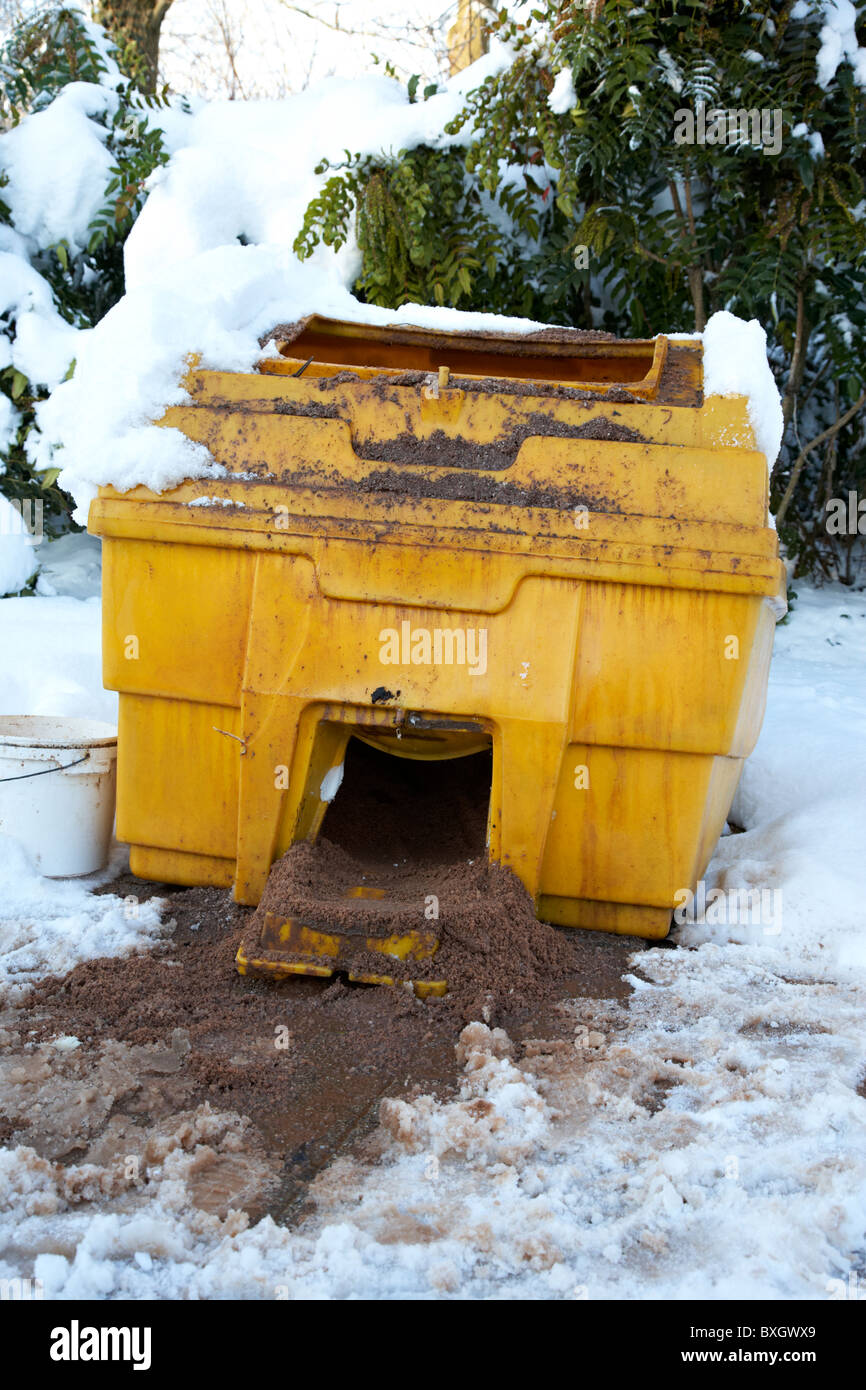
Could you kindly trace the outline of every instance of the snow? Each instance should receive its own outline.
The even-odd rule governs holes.
[[[46,245],[63,236],[74,244],[105,192],[104,131],[88,117],[117,98],[104,87],[73,83],[48,107],[10,131],[12,163],[11,199],[18,229],[0,256],[0,299],[18,323],[11,359],[31,380],[48,384],[53,394],[37,406],[38,431],[30,436],[30,460],[36,468],[61,467],[60,484],[75,497],[81,523],[99,486],[110,484],[123,491],[141,483],[160,493],[187,478],[214,480],[226,474],[203,447],[174,429],[153,427],[167,408],[187,399],[181,382],[193,355],[206,367],[250,372],[261,354],[259,340],[273,325],[314,313],[378,324],[397,322],[449,329],[528,332],[543,326],[529,320],[408,304],[396,312],[360,304],[348,291],[358,271],[358,251],[352,242],[336,253],[323,245],[302,265],[290,249],[308,204],[325,178],[314,171],[322,156],[336,163],[345,158],[347,113],[351,112],[352,152],[378,154],[426,142],[441,145],[469,138],[445,136],[444,126],[462,107],[465,92],[508,66],[514,55],[499,43],[427,101],[409,102],[405,89],[389,78],[330,79],[283,101],[201,103],[193,113],[159,112],[168,129],[172,158],[151,179],[149,197],[125,245],[127,294],[92,330],[76,331],[55,313],[48,284],[22,259],[21,247]],[[713,316],[704,335],[707,393],[748,395],[755,437],[771,463],[778,451],[781,410],[766,359],[764,330],[725,313]],[[62,177],[54,178],[54,132],[68,117],[71,134],[64,148]],[[562,69],[550,98],[564,110],[572,92],[570,69]],[[75,375],[63,381],[74,357]]]
[[[39,549],[47,558],[38,588],[53,579],[53,597],[9,598],[0,601],[0,647],[5,655],[0,675],[0,713],[82,716],[117,725],[117,695],[101,688],[101,605],[98,597],[74,598],[69,593],[99,593],[98,541],[88,536],[68,535],[54,542],[44,541]],[[141,903],[131,915],[122,900],[111,895],[93,896],[93,888],[111,881],[125,867],[126,850],[115,848],[110,866],[99,875],[57,882],[38,875],[19,842],[0,835],[0,1005],[20,1001],[33,981],[49,973],[64,973],[80,961],[149,948],[169,933],[160,922],[159,902]],[[0,530],[0,566],[5,558],[10,537]],[[28,545],[28,578],[33,569],[33,549]],[[0,496],[0,520],[10,504]]]
[[[662,67],[665,80],[670,88],[677,94],[681,93],[683,86],[683,78],[670,52],[665,48],[659,48],[658,57]]]
[[[749,416],[757,449],[765,454],[769,468],[774,464],[782,442],[783,424],[781,401],[767,358],[765,330],[757,320],[744,321],[727,311],[719,311],[711,316],[701,337],[703,344],[704,397],[739,395],[747,397]]]
[[[107,145],[109,130],[103,121],[111,122],[121,105],[117,87],[124,80],[99,26],[80,13],[79,18],[103,60],[104,70],[97,83],[77,81],[67,84],[47,106],[31,113],[0,136],[0,164],[7,178],[3,197],[10,210],[16,233],[24,244],[18,254],[48,249],[64,241],[72,253],[86,248],[91,222],[106,202],[105,192],[115,160]],[[169,106],[149,106],[142,103],[134,115],[152,128],[162,128],[165,147],[172,152],[186,142],[190,116],[178,101]]]
[[[238,237],[274,247],[292,243],[308,204],[323,182],[314,171],[321,158],[337,165],[346,159],[348,137],[351,154],[395,153],[423,142],[442,147],[468,138],[445,136],[443,127],[461,111],[466,90],[503,69],[511,59],[506,49],[499,45],[429,99],[410,103],[404,86],[387,77],[329,78],[283,101],[217,102],[202,105],[189,122],[186,141],[165,170],[158,172],[152,192],[124,247],[127,289],[134,289],[158,276],[164,267],[188,260],[201,252],[236,243]],[[345,280],[350,283],[356,271],[352,255]]]
[[[810,132],[808,125],[804,122],[798,122],[792,129],[791,133],[794,138],[808,138],[811,156],[815,159],[823,158],[825,152],[823,139],[819,132]]]
[[[187,504],[188,506],[211,507],[221,506],[224,507],[244,507],[245,503],[238,499],[229,498],[212,495],[203,495],[192,499]]]
[[[866,859],[861,852],[866,800],[866,596],[837,586],[818,592],[801,585],[790,621],[778,629],[766,723],[737,795],[731,819],[746,830],[723,837],[706,877],[710,886],[769,884],[783,893],[782,931],[680,927],[678,949],[656,947],[630,958],[636,990],[627,1007],[612,1001],[574,1001],[572,1040],[516,1042],[478,1022],[467,1027],[459,1043],[463,1077],[459,1094],[445,1103],[425,1095],[383,1104],[384,1154],[379,1163],[340,1157],[315,1180],[311,1215],[293,1231],[234,1212],[219,1219],[191,1200],[196,1165],[231,1140],[233,1118],[206,1111],[180,1123],[142,1183],[124,1186],[115,1166],[55,1164],[24,1148],[0,1151],[0,1250],[0,1277],[36,1276],[50,1298],[345,1298],[766,1299],[824,1299],[858,1262],[866,1188],[866,1103],[856,1090],[866,1065],[862,1020],[866,994]],[[35,885],[21,861],[11,861],[11,904],[19,919],[46,915],[47,934],[21,940],[8,967],[13,985],[26,984],[40,969],[66,960],[74,938],[90,949],[136,950],[155,935],[155,926],[124,922],[117,899],[88,897],[85,885]],[[66,623],[54,600],[33,599],[46,610],[41,637]],[[51,1072],[82,1052],[53,1048]]]
[[[111,880],[124,865],[126,858],[124,850],[115,850],[111,868],[89,878],[54,880],[39,876],[21,845],[11,837],[0,835],[0,1003],[21,1002],[33,982],[49,974],[64,974],[80,962],[108,955],[127,955],[150,947],[171,933],[171,928],[160,923],[160,899],[136,904],[135,914],[128,911],[125,901],[111,894],[94,895],[92,889]]]
[[[41,275],[21,259],[24,249],[14,236],[0,239],[0,309],[0,313],[17,317],[26,312],[35,311],[47,314],[54,312],[51,288]]]
[[[87,247],[92,220],[107,206],[110,214],[114,201],[105,197],[116,159],[108,148],[109,125],[119,111],[121,74],[109,53],[103,32],[82,14],[81,20],[106,65],[98,83],[71,82],[47,105],[31,113],[0,135],[0,165],[4,174],[3,202],[9,207],[13,226],[0,225],[0,316],[8,324],[0,339],[0,370],[11,364],[34,384],[52,389],[64,379],[86,336],[57,313],[50,284],[29,264],[33,256],[64,244],[73,255]],[[185,143],[191,116],[180,104],[154,106],[142,103],[133,117],[163,131],[163,146],[171,153]],[[0,420],[0,439],[6,447],[10,421]]]
[[[101,543],[98,538],[87,534],[70,532],[54,540],[44,540],[39,551],[39,575],[36,585],[37,594],[49,597],[65,595],[78,599],[99,598],[101,591]]]
[[[19,424],[19,416],[10,399],[4,394],[0,394],[0,455],[6,450],[14,440]],[[7,346],[6,341],[0,336],[0,355],[4,346]],[[0,476],[5,470],[5,465],[0,457]],[[3,361],[0,371],[9,365],[9,361]]]
[[[323,778],[320,787],[320,799],[324,802],[329,803],[333,800],[342,784],[344,773],[344,766],[342,763],[330,769]]]
[[[4,496],[0,493],[0,596],[17,593],[29,582],[37,567],[36,552],[27,531],[20,511]]]
[[[204,366],[250,371],[261,352],[257,339],[277,322],[316,312],[376,323],[400,321],[424,326],[525,332],[541,326],[530,321],[412,305],[395,313],[358,303],[348,291],[358,271],[358,252],[352,243],[336,254],[324,246],[303,266],[289,249],[311,198],[323,183],[314,167],[323,156],[337,163],[345,158],[347,113],[351,113],[352,153],[395,152],[422,142],[444,145],[469,138],[445,136],[443,127],[460,111],[467,90],[504,69],[513,58],[506,46],[494,42],[489,53],[455,77],[427,101],[409,102],[405,89],[388,77],[328,80],[283,102],[208,103],[170,125],[170,165],[151,176],[149,197],[125,245],[127,294],[92,331],[81,334],[53,324],[40,359],[28,350],[34,335],[21,344],[29,375],[55,386],[74,355],[76,370],[36,411],[41,434],[30,447],[36,467],[62,466],[61,484],[75,495],[81,521],[98,486],[110,482],[123,491],[141,482],[160,492],[186,478],[216,478],[222,474],[203,446],[192,444],[175,430],[151,428],[167,407],[186,398],[180,383],[190,354],[198,354]],[[27,236],[36,238],[50,200],[47,187],[28,188],[24,179],[16,201]],[[73,148],[85,203],[99,183],[95,134],[85,146],[83,130]],[[59,213],[51,234],[75,235],[76,225]],[[42,313],[51,310],[45,282],[24,266],[43,296]],[[81,91],[69,104],[74,117],[88,104]]]
[[[0,249],[0,317],[6,315],[16,326],[16,335],[13,343],[0,334],[0,347],[6,354],[2,366],[13,365],[34,383],[54,388],[66,374],[83,335],[60,317],[55,308],[50,285],[22,257],[20,249],[14,250],[15,240],[3,238],[10,249]]]
[[[820,32],[820,46],[817,62],[817,79],[820,86],[826,89],[833,80],[841,63],[847,58],[852,67],[855,83],[866,88],[866,49],[859,46],[856,35],[857,10],[851,0],[823,0],[823,11],[824,23]]]
[[[9,598],[0,602],[0,648],[4,657],[0,674],[0,714],[28,714],[81,716],[117,725],[117,695],[102,688],[101,634],[101,605],[98,599],[83,600],[64,595],[53,597]]]
[[[34,383],[52,388],[64,378],[85,334],[69,325],[55,310],[50,285],[22,258],[21,249],[14,250],[15,242],[12,238],[2,238],[0,247],[5,240],[8,249],[0,250],[0,317],[6,315],[15,325],[16,338],[10,343],[6,335],[0,334],[0,351],[4,353],[3,367],[13,365]]]
[[[301,265],[286,246],[236,244],[203,251],[131,290],[80,343],[75,374],[37,408],[42,439],[37,461],[47,468],[53,460],[64,465],[60,482],[75,495],[81,521],[98,485],[110,483],[122,491],[141,483],[160,492],[187,478],[219,478],[224,472],[203,446],[192,443],[176,429],[151,427],[167,406],[186,399],[181,382],[190,353],[198,353],[203,366],[249,372],[261,355],[258,339],[276,324],[314,313],[378,324],[409,323],[432,328],[528,332],[543,326],[530,320],[409,304],[396,311],[358,303],[335,275],[314,264]],[[47,441],[63,442],[55,460]],[[100,399],[101,410],[93,411],[93,399]]]
[[[12,355],[14,364],[32,383],[54,388],[65,378],[88,330],[78,330],[57,315],[31,311],[20,315],[16,324],[16,335]]]
[[[861,594],[841,602],[836,589],[818,593],[803,589],[788,624],[778,631],[772,690],[774,718],[767,720],[739,788],[731,816],[736,823],[759,827],[748,836],[749,857],[744,862],[740,836],[725,840],[718,850],[719,880],[731,877],[726,858],[734,852],[741,884],[778,882],[784,885],[782,922],[784,939],[804,955],[843,973],[846,966],[866,965],[863,856],[864,790],[866,786],[866,705],[862,672],[866,667],[866,605]],[[792,753],[792,733],[805,745]],[[817,824],[820,835],[809,833]]]
[[[86,246],[89,224],[102,206],[113,160],[105,145],[108,130],[88,118],[116,108],[118,97],[97,84],[78,82],[68,85],[46,109],[30,115],[0,137],[0,162],[9,180],[3,196],[11,210],[15,227],[36,249],[46,249],[65,239],[74,252]]]
[[[548,97],[548,105],[553,114],[564,115],[575,107],[577,103],[577,97],[574,86],[572,70],[569,66],[559,71],[556,76],[553,88]]]

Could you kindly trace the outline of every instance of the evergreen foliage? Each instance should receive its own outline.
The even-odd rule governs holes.
[[[148,119],[167,99],[146,93],[118,71],[76,9],[51,6],[16,27],[0,51],[0,118],[7,129],[48,106],[70,82],[85,82],[109,88],[115,99],[89,118],[106,131],[104,142],[113,159],[102,203],[91,222],[85,248],[75,250],[65,241],[32,252],[29,262],[50,286],[58,314],[78,329],[94,326],[123,295],[123,244],[147,196],[143,186],[154,169],[167,161],[160,130]],[[71,500],[56,484],[58,469],[38,471],[31,462],[27,443],[36,427],[35,404],[48,393],[42,384],[31,382],[11,366],[0,374],[0,389],[11,400],[16,412],[16,435],[1,458],[0,489],[8,497],[41,499],[46,530],[54,533],[70,525]],[[14,342],[15,324],[8,313],[0,318],[0,332]],[[0,223],[15,226],[8,204],[0,201]],[[4,178],[0,170],[0,200]]]
[[[464,109],[445,133],[463,142],[464,185],[456,198],[443,191],[458,188],[455,146],[423,151],[424,199],[417,196],[419,151],[405,150],[395,159],[352,161],[334,174],[310,208],[296,249],[303,256],[335,229],[344,241],[354,214],[363,263],[356,290],[376,302],[395,305],[413,298],[521,313],[546,321],[601,326],[632,337],[702,326],[721,307],[764,323],[785,407],[786,437],[773,477],[773,505],[784,509],[781,534],[802,567],[851,578],[856,540],[829,537],[824,526],[826,499],[852,488],[866,494],[866,410],[862,410],[805,459],[789,500],[785,489],[803,445],[842,418],[863,392],[866,327],[866,95],[847,59],[826,86],[819,85],[817,64],[825,15],[820,0],[647,0],[604,0],[591,4],[547,0],[517,20],[503,10],[492,28],[517,54],[513,63],[468,94]],[[677,144],[678,114],[703,104],[705,117],[714,111],[765,112],[766,137],[743,124],[743,139]],[[576,99],[570,109],[553,111],[550,100],[557,74],[570,69]],[[410,253],[429,238],[436,251],[429,262]],[[861,42],[866,42],[866,5],[859,3]],[[484,257],[462,257],[467,245],[486,248]],[[581,269],[581,247],[589,250],[589,269]],[[780,148],[771,132],[778,111]]]

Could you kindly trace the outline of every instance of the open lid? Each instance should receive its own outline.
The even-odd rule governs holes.
[[[637,399],[686,404],[700,403],[701,359],[699,343],[670,344],[667,338],[623,340],[606,333],[551,327],[523,334],[433,330],[400,324],[380,326],[342,321],[315,315],[272,329],[262,341],[274,343],[281,357],[262,359],[258,370],[271,374],[329,375],[349,369],[363,376],[414,372],[437,373],[443,368],[458,378],[490,378],[580,388],[590,392],[607,392],[618,386]],[[667,371],[677,358],[677,372]]]

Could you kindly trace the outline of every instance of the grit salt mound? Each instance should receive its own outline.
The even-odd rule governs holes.
[[[435,931],[440,944],[430,959],[404,963],[373,951],[353,957],[355,970],[409,980],[447,981],[448,995],[425,1001],[424,1017],[445,1021],[455,1034],[461,1023],[480,1018],[500,1021],[517,1007],[534,1012],[582,989],[575,979],[586,962],[578,960],[573,936],[537,921],[532,900],[510,868],[489,864],[486,843],[491,771],[490,752],[462,758],[423,760],[396,757],[353,738],[346,749],[341,780],[317,841],[296,843],[272,866],[250,933],[254,939],[266,913],[295,918],[321,931],[349,930],[369,937]],[[358,898],[353,889],[381,890],[385,896]]]
[[[297,843],[274,865],[254,920],[260,923],[265,913],[298,917],[324,929],[361,928],[363,910],[346,897],[347,890],[364,882],[385,890],[387,906],[375,913],[370,934],[385,935],[414,928],[438,931],[440,947],[429,960],[405,964],[372,952],[358,956],[354,963],[358,969],[381,971],[414,980],[446,979],[449,993],[442,999],[428,1001],[428,1007],[466,1021],[482,1018],[489,1022],[518,1000],[526,1007],[567,995],[576,960],[566,936],[536,918],[531,898],[510,868],[480,860],[436,865],[408,862],[387,868],[356,860],[340,847],[321,837],[316,843]],[[430,919],[425,910],[432,896],[437,900],[438,918]]]

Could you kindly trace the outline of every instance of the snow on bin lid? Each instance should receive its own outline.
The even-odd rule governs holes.
[[[727,311],[719,311],[711,316],[702,334],[691,335],[692,339],[700,339],[703,344],[704,388],[705,399],[712,396],[741,396],[747,400],[749,417],[757,448],[766,456],[768,467],[772,467],[778,455],[783,433],[783,418],[780,396],[768,361],[765,330],[757,320],[745,321]],[[730,444],[740,444],[740,440],[729,440]]]

